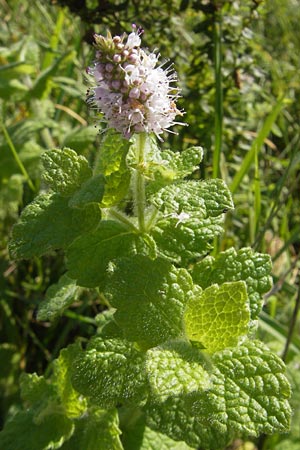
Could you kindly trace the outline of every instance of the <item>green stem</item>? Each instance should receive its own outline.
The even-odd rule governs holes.
[[[216,178],[220,176],[220,162],[222,143],[223,114],[223,102],[222,79],[222,35],[221,12],[217,10],[214,22],[214,61],[215,83],[215,141],[213,157],[213,177]]]
[[[123,213],[119,211],[114,208],[111,208],[109,211],[109,215],[114,218],[118,220],[124,224],[130,230],[137,232],[138,230],[126,214]]]
[[[15,160],[20,169],[22,173],[25,177],[31,190],[34,192],[36,190],[32,181],[31,180],[29,175],[21,160],[20,159],[15,147],[4,124],[5,123],[1,122],[1,126],[6,140]]]
[[[136,136],[136,169],[133,178],[133,196],[134,204],[138,220],[139,230],[143,233],[145,230],[145,209],[146,205],[145,186],[144,167],[145,157],[146,133],[141,133]]]
[[[300,283],[299,285],[296,300],[294,309],[290,324],[287,338],[284,350],[282,355],[282,359],[285,363],[289,349],[292,339],[297,320],[298,313],[300,308]],[[300,273],[298,273],[299,279],[300,277]]]
[[[146,227],[147,230],[151,230],[151,229],[155,223],[159,214],[159,210],[155,207],[153,207],[151,214],[150,214],[147,222]]]

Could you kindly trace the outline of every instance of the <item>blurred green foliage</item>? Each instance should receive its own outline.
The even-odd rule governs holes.
[[[90,336],[94,330],[94,325],[83,320],[83,316],[94,315],[99,311],[98,295],[81,292],[72,310],[52,323],[37,321],[35,313],[40,300],[45,297],[48,287],[57,281],[65,271],[63,255],[55,253],[32,261],[10,262],[6,246],[11,228],[23,208],[43,189],[40,156],[49,148],[70,147],[93,163],[100,136],[96,111],[89,112],[85,103],[87,84],[84,69],[93,61],[93,32],[105,33],[108,28],[114,33],[130,32],[131,22],[144,27],[144,44],[150,49],[158,48],[163,58],[176,68],[182,95],[178,106],[185,111],[184,120],[190,126],[174,128],[177,133],[165,137],[164,147],[184,150],[191,144],[204,146],[204,163],[196,176],[203,178],[211,178],[216,162],[213,158],[217,134],[221,135],[221,151],[218,169],[226,182],[234,187],[235,212],[227,216],[225,233],[218,244],[221,249],[246,245],[271,254],[274,265],[274,288],[267,297],[264,313],[261,317],[261,337],[282,355],[296,299],[299,267],[300,229],[299,179],[300,175],[300,101],[299,58],[300,38],[298,30],[300,18],[299,2],[295,0],[166,0],[74,1],[65,0],[48,2],[11,0],[0,0],[1,19],[0,36],[0,225],[1,258],[0,299],[0,357],[1,421],[14,412],[18,399],[18,379],[21,371],[42,373],[63,348],[77,335]],[[262,449],[289,449],[300,444],[300,433],[296,423],[290,436],[272,437],[259,444]],[[299,388],[298,376],[300,346],[299,339],[294,338],[287,358],[296,393]],[[220,58],[220,75],[222,90],[217,84],[216,56]],[[299,416],[299,400],[294,396],[295,417]],[[243,176],[237,177],[244,166]],[[216,122],[216,111],[221,122]]]

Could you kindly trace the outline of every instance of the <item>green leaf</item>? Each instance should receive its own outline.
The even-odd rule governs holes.
[[[189,181],[170,185],[159,190],[156,194],[151,197],[151,201],[163,214],[162,218],[159,218],[154,229],[152,231],[153,236],[164,255],[173,259],[201,257],[211,249],[213,240],[217,236],[223,231],[223,213],[233,208],[231,195],[223,180],[215,179],[201,182]]]
[[[87,414],[74,422],[75,424],[75,431],[71,439],[64,443],[60,450],[124,450],[119,437],[121,433],[118,426],[118,415],[117,410],[113,409],[108,411],[94,408],[90,408]]]
[[[74,428],[72,421],[65,416],[58,408],[51,411],[50,409],[42,416],[38,418],[34,417],[34,412],[30,410],[17,413],[11,420],[6,423],[4,428],[0,435],[0,448],[4,450],[40,450],[57,449],[61,447],[62,443],[72,435]]]
[[[124,226],[117,222],[108,220],[100,222],[97,229],[76,239],[70,246],[67,251],[67,265],[69,269],[69,276],[77,281],[79,285],[89,287],[104,286],[107,276],[107,270],[109,262],[120,256],[134,253],[135,249],[135,242],[136,236]]]
[[[213,414],[209,415],[207,413],[206,405],[203,403],[203,409],[205,412],[202,424],[199,419],[191,408],[190,402],[187,402],[185,397],[170,397],[163,403],[150,403],[145,408],[147,415],[147,425],[151,428],[165,434],[176,441],[183,441],[188,445],[194,448],[198,448],[210,450],[223,450],[230,442],[234,435],[233,433],[228,433],[225,426],[219,427],[211,424]]]
[[[175,179],[183,178],[197,170],[203,158],[203,149],[198,146],[194,146],[186,149],[181,152],[175,152],[167,150],[161,152],[161,157],[163,161],[163,166],[167,165],[170,169],[175,172],[174,180]]]
[[[26,373],[22,373],[20,378],[20,382],[21,396],[23,400],[27,406],[29,405],[35,408],[41,407],[41,404],[47,404],[49,401],[49,399],[56,400],[57,398],[57,393],[53,385],[46,380],[43,376],[39,376],[35,373],[31,374]]]
[[[247,342],[237,348],[227,349],[214,355],[212,361],[215,365],[214,372],[211,376],[211,386],[208,390],[192,394],[186,397],[170,397],[163,403],[155,403],[149,404],[144,408],[148,414],[147,419],[149,426],[160,431],[177,440],[184,440],[188,445],[213,450],[223,450],[231,441],[234,436],[257,436],[263,433],[288,432],[291,412],[288,400],[290,393],[290,386],[284,374],[285,370],[284,363],[277,356],[273,354],[259,341]]]
[[[11,257],[15,259],[24,258],[30,258],[34,256],[39,256],[53,249],[64,248],[68,246],[76,237],[86,231],[91,230],[97,226],[101,217],[99,208],[93,204],[88,205],[83,209],[73,209],[68,207],[68,198],[61,197],[57,194],[40,194],[34,201],[23,210],[19,222],[13,227],[11,240],[9,246]]]
[[[219,253],[215,259],[209,256],[199,262],[193,267],[192,276],[194,281],[204,289],[215,283],[221,284],[222,283],[242,280],[246,283],[250,306],[252,319],[256,319],[262,307],[262,296],[271,289],[272,283],[271,273],[272,267],[270,255],[265,254],[255,253],[249,248],[240,249],[237,253],[235,249],[231,248],[223,252]]]
[[[88,203],[100,203],[103,197],[104,191],[104,179],[103,175],[99,174],[91,178],[84,182],[79,190],[74,193],[69,202],[69,207],[77,207],[82,208]]]
[[[187,215],[187,220],[191,217],[196,217],[203,218],[207,217],[205,199],[200,194],[201,183],[193,181],[189,181],[170,185],[161,189],[154,195],[150,199],[151,203],[158,209],[166,215],[179,215],[183,213]]]
[[[89,344],[87,350],[79,354],[73,365],[72,382],[74,387],[78,392],[87,397],[94,403],[102,407],[112,407],[124,402],[139,404],[144,401],[147,390],[147,382],[144,367],[144,354],[135,349],[133,344],[120,339],[110,339],[104,340],[99,337],[95,337]]]
[[[212,426],[214,426],[214,421],[223,423],[228,429],[232,429],[237,433],[246,435],[257,436],[263,433],[270,434],[277,432],[287,432],[290,426],[291,410],[288,400],[291,392],[289,383],[285,375],[285,365],[279,357],[269,351],[267,347],[259,341],[248,341],[239,347],[232,349],[227,349],[214,355],[213,361],[216,366],[215,384],[210,391],[204,392],[201,401],[194,404],[193,410],[194,414],[202,414],[204,403],[208,405],[218,396],[219,400],[219,405],[223,405],[224,414],[215,415],[213,409],[211,412]],[[221,381],[224,389],[219,389]]]
[[[126,194],[128,190],[130,181],[130,172],[126,163],[126,156],[131,143],[113,130],[111,130],[106,132],[105,137],[102,141],[99,154],[99,158],[96,164],[94,171],[96,174],[101,173],[105,176],[105,192],[102,201],[102,207],[108,207],[117,204]]]
[[[45,181],[54,191],[59,193],[64,196],[69,196],[75,192],[80,187],[82,183],[88,180],[92,176],[92,171],[88,164],[88,162],[83,156],[79,155],[74,151],[68,148],[61,149],[55,149],[45,152],[42,156],[42,160],[45,170],[43,177]]]
[[[299,444],[300,438],[299,426],[300,420],[300,407],[299,409],[300,401],[300,370],[299,372],[300,356],[296,356],[290,361],[287,366],[287,375],[289,380],[291,384],[292,392],[291,400],[290,401],[293,412],[292,417],[291,429],[288,436],[289,440],[292,440]],[[286,446],[286,450],[289,450],[289,447]]]
[[[63,275],[60,279],[58,283],[53,285],[49,287],[46,293],[45,299],[39,304],[38,310],[37,319],[41,321],[53,321],[58,317],[62,315],[63,311],[76,300],[80,289],[75,282],[65,275]]]
[[[178,269],[171,265],[168,261],[161,259],[152,260],[145,256],[137,255],[130,258],[122,258],[118,260],[109,279],[105,290],[105,294],[113,307],[117,308],[114,318],[118,325],[122,328],[127,339],[131,341],[137,341],[148,347],[154,346],[169,339],[181,336],[183,332],[182,316],[187,300],[193,293],[191,278],[185,269]]]
[[[165,186],[175,181],[185,177],[194,172],[198,169],[203,156],[203,149],[200,147],[191,147],[180,152],[176,152],[169,150],[162,151],[155,148],[155,144],[151,144],[154,148],[152,161],[147,168],[145,175],[150,181],[147,186],[147,191],[152,194],[164,186]]]
[[[183,394],[187,394],[195,391],[208,389],[210,384],[209,375],[205,368],[208,364],[205,358],[198,349],[193,347],[187,341],[173,341],[158,347],[153,348],[147,351],[147,357],[146,366],[152,395],[162,401],[166,400],[169,396],[177,396]]]
[[[151,203],[165,214],[175,214],[179,215],[183,213],[187,214],[190,218],[199,218],[216,217],[233,208],[232,198],[229,190],[223,180],[215,179],[204,181],[187,181],[179,182],[163,188],[151,197]]]
[[[223,233],[223,223],[224,221],[222,216],[203,219],[186,219],[183,213],[176,216],[158,220],[154,229],[151,230],[153,237],[157,244],[158,249],[158,253],[177,262],[182,258],[197,258],[205,255],[208,251],[212,249],[214,238]]]
[[[190,300],[187,305],[184,316],[184,320],[187,337],[192,341],[200,342],[209,353],[215,352],[224,348],[237,345],[241,338],[246,335],[249,329],[250,314],[247,295],[246,286],[242,280],[238,282],[225,283],[220,286],[216,284],[209,287],[201,293]]]
[[[175,441],[166,435],[153,430],[145,425],[143,416],[138,422],[136,422],[134,427],[127,428],[122,431],[122,439],[124,450],[157,450],[155,449],[164,450],[194,450],[182,441]]]
[[[66,417],[64,407],[60,404],[58,395],[54,384],[45,379],[34,374],[29,374],[23,373],[20,379],[21,391],[21,395],[26,407],[26,411],[21,411],[10,418],[5,425],[4,429],[0,434],[0,448],[11,450],[44,450],[60,448],[61,444],[72,435],[74,428],[72,421]]]
[[[78,343],[74,343],[61,351],[58,359],[54,360],[54,372],[52,377],[54,386],[55,386],[65,411],[67,417],[72,418],[76,418],[82,415],[86,411],[87,407],[86,399],[82,398],[79,393],[75,391],[71,383],[71,371],[75,359],[81,351],[81,347]]]
[[[103,339],[114,338],[123,338],[123,333],[116,323],[114,317],[114,312],[115,312],[113,308],[106,310],[96,316],[95,319],[97,326],[97,334],[103,338]]]

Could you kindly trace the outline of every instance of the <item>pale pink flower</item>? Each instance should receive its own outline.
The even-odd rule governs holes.
[[[109,126],[114,128],[128,138],[135,133],[155,133],[161,140],[161,134],[175,124],[175,117],[182,114],[177,108],[175,103],[178,97],[178,89],[171,85],[177,80],[175,72],[171,69],[165,69],[161,66],[157,66],[159,55],[147,52],[140,48],[142,31],[133,26],[133,31],[128,35],[117,36],[113,37],[108,33],[107,37],[95,35],[95,44],[97,51],[94,67],[89,68],[89,73],[93,75],[96,85],[92,90],[89,99],[103,114]]]

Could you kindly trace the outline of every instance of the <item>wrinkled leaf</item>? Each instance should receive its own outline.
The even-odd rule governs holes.
[[[13,227],[12,234],[12,238],[9,244],[10,254],[13,259],[26,258],[30,258],[34,256],[39,256],[53,249],[64,248],[68,246],[77,236],[86,231],[91,230],[97,226],[101,217],[99,208],[93,204],[88,205],[82,209],[73,209],[68,207],[68,198],[61,197],[56,194],[40,194],[35,200],[24,209],[18,223]]]
[[[118,222],[108,220],[100,222],[98,228],[88,234],[83,235],[74,241],[67,251],[67,264],[70,277],[77,280],[78,284],[85,287],[89,287],[104,286],[107,276],[107,271],[109,262],[120,256],[134,253],[135,249],[135,243],[136,235],[134,234]]]
[[[56,192],[64,196],[68,196],[72,194],[80,187],[82,183],[86,181],[91,177],[92,173],[87,161],[83,156],[79,155],[74,151],[68,148],[61,149],[55,149],[45,152],[42,156],[42,160],[45,170],[43,177],[47,184]]]
[[[225,283],[220,286],[215,284],[206,289],[189,301],[186,308],[184,316],[184,320],[187,337],[192,341],[200,342],[209,353],[211,353],[228,347],[237,345],[241,337],[247,334],[249,327],[250,313],[245,283],[241,281],[239,282]]]
[[[210,383],[209,378],[209,374],[206,370],[207,362],[204,357],[198,349],[193,347],[184,341],[174,341],[148,350],[146,366],[152,395],[162,401],[171,396],[178,396],[182,394],[188,394],[195,391],[208,389]]]
[[[248,293],[251,311],[251,318],[256,319],[261,309],[263,300],[262,295],[269,291],[272,285],[271,271],[272,267],[270,255],[265,254],[255,253],[249,248],[243,248],[237,251],[231,248],[223,252],[219,253],[216,258],[209,256],[199,262],[193,267],[192,276],[195,282],[205,289],[212,284],[243,280],[246,284]]]
[[[140,342],[148,347],[156,345],[169,339],[181,336],[183,332],[182,316],[187,300],[193,293],[193,286],[188,272],[184,269],[177,269],[167,261],[162,259],[152,260],[145,256],[137,255],[130,258],[123,258],[118,261],[110,277],[106,287],[105,294],[113,307],[117,308],[114,318],[118,325],[122,328],[127,339]]]
[[[60,279],[58,283],[50,286],[47,291],[45,298],[39,305],[38,310],[37,319],[43,321],[53,321],[62,314],[64,310],[76,300],[80,289],[73,280],[69,278],[64,274]]]
[[[102,207],[108,207],[117,204],[126,194],[129,188],[130,176],[130,172],[127,166],[126,160],[126,156],[130,146],[130,141],[126,140],[118,133],[112,130],[106,132],[105,136],[101,144],[98,159],[94,171],[96,174],[101,173],[105,176],[105,192],[102,201]]]
[[[79,190],[74,193],[69,202],[69,206],[82,208],[88,203],[100,203],[103,197],[104,191],[104,179],[103,175],[99,174],[91,178],[84,182]]]
[[[74,387],[78,392],[87,397],[93,402],[102,407],[112,407],[124,402],[129,403],[133,402],[137,404],[143,401],[147,392],[147,382],[144,367],[144,355],[133,347],[134,345],[123,340],[119,339],[111,339],[103,340],[100,336],[91,341],[86,351],[81,352],[74,362],[72,373],[72,383]]]
[[[75,431],[71,439],[65,442],[61,449],[62,450],[124,450],[119,437],[121,432],[118,426],[118,417],[117,410],[113,409],[108,411],[94,408],[90,408],[87,414],[74,422],[75,426]]]

